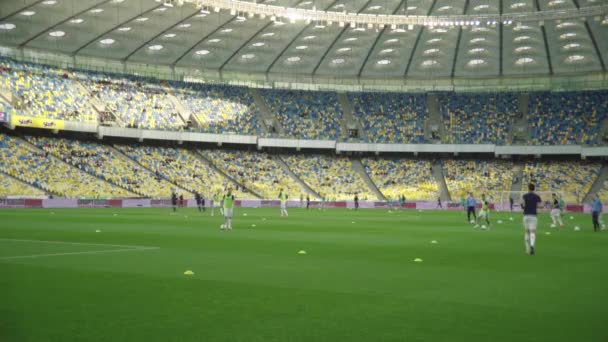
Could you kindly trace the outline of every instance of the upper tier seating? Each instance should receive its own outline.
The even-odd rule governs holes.
[[[424,126],[427,115],[426,96],[417,94],[377,93],[349,93],[348,96],[353,108],[354,114],[360,121],[364,132],[369,142],[386,143],[424,143]]]
[[[286,135],[291,138],[337,140],[340,136],[340,122],[342,119],[342,113],[335,93],[325,92],[288,91],[274,90],[266,90],[261,92],[267,103],[269,108],[278,118]]]
[[[508,142],[508,137],[511,124],[518,114],[517,103],[517,96],[513,94],[463,94],[449,93],[438,96],[446,134],[443,139],[445,143],[476,144],[488,143],[503,145]]]
[[[227,133],[251,135],[255,135],[260,133],[258,118],[258,110],[248,92],[247,88],[242,87],[198,84],[187,85],[185,88],[183,83],[174,83],[174,90],[178,98],[181,102],[198,120],[201,124],[201,131],[218,134]]]

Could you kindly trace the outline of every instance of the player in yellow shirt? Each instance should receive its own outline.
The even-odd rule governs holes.
[[[487,229],[489,229],[490,225],[489,216],[489,204],[486,198],[486,194],[482,194],[481,205],[481,209],[477,217],[477,223],[475,226],[475,228],[479,227],[479,223],[481,219],[485,219],[485,221],[487,225]],[[482,229],[486,229],[486,225],[482,225],[481,227]]]

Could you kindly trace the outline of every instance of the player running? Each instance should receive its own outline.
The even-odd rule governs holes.
[[[475,223],[476,219],[477,219],[475,210],[476,202],[472,192],[469,192],[469,195],[466,200],[467,210],[467,218],[468,222],[473,223]],[[474,221],[472,220],[471,219],[471,214],[472,214]]]
[[[564,226],[561,216],[562,210],[562,206],[561,202],[556,193],[552,193],[552,207],[550,215],[553,223],[552,223],[551,227],[553,228],[557,226],[558,223],[560,227]]]
[[[358,210],[359,208],[359,200],[358,193],[355,193],[354,200],[355,210]]]
[[[201,195],[197,192],[195,192],[195,199],[197,206],[199,212],[202,212],[202,199]]]
[[[526,253],[531,255],[535,255],[535,247],[537,223],[538,223],[537,216],[537,208],[538,204],[542,202],[541,198],[535,193],[534,194],[535,186],[532,182],[528,186],[529,192],[523,195],[523,199],[524,203],[522,205],[524,214],[523,219],[523,223],[525,231],[525,243]]]
[[[600,216],[602,212],[603,206],[598,194],[596,194],[598,193],[594,194],[593,199],[591,203],[592,217],[594,232],[598,232],[601,229],[600,224]]]
[[[288,195],[281,187],[280,191],[279,196],[278,196],[280,200],[280,216],[283,217],[288,217],[287,206]]]
[[[211,216],[215,216],[214,215],[215,208],[218,208],[221,216],[221,214],[223,214],[222,200],[222,196],[220,192],[219,191],[214,195],[213,200],[213,204]]]
[[[223,230],[232,230],[232,223],[234,203],[235,198],[232,192],[231,186],[229,187],[226,194],[222,197],[223,207],[224,223],[221,228]]]
[[[478,216],[476,220],[477,224],[476,223],[475,228],[479,227],[479,221],[483,220],[484,218],[488,229],[490,228],[489,213],[489,204],[486,198],[485,194],[482,194],[481,204],[482,206]],[[481,229],[485,229],[483,225]]]
[[[177,204],[177,194],[174,192],[172,192],[171,197],[171,201],[173,209],[173,212],[176,212]]]

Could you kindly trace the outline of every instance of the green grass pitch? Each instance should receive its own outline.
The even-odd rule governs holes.
[[[491,231],[480,231],[467,224],[462,212],[362,210],[331,209],[326,211],[291,209],[289,219],[280,219],[278,209],[236,209],[233,232],[220,232],[221,217],[198,213],[195,209],[180,209],[175,216],[163,209],[0,210],[0,342],[56,341],[248,341],[464,341],[520,342],[527,341],[567,341],[608,342],[608,233],[593,233],[589,215],[566,215],[566,230],[549,229],[549,215],[540,215],[536,256],[525,256],[520,214],[493,213]],[[193,270],[194,276],[183,275],[185,270]],[[572,226],[579,225],[583,229],[576,233]]]

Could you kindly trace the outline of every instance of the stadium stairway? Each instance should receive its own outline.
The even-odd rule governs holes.
[[[342,110],[343,118],[341,126],[342,132],[342,137],[346,142],[349,138],[349,129],[356,129],[358,132],[359,139],[366,140],[367,136],[366,132],[362,128],[360,122],[355,117],[352,110],[352,106],[350,102],[346,93],[340,92],[342,93],[337,93],[338,102]]]
[[[196,115],[192,115],[191,111],[186,108],[179,100],[175,95],[172,87],[167,83],[163,81],[163,87],[169,100],[173,104],[176,109],[181,120],[183,121],[184,127],[187,127],[187,124],[189,121],[195,123],[197,127],[201,127],[200,121],[198,119]]]
[[[298,183],[307,191],[307,193],[313,197],[313,199],[319,199],[322,197],[306,183],[299,178],[289,167],[280,156],[272,155],[271,156],[274,162],[278,165]]]
[[[513,170],[513,174],[512,183],[510,191],[521,191],[522,187],[523,179],[523,166],[520,164],[516,164]]]
[[[197,159],[204,163],[208,165],[214,170],[232,183],[239,187],[239,188],[244,189],[249,193],[253,194],[257,199],[263,199],[262,195],[254,191],[250,188],[239,182],[227,173],[222,170],[222,169],[218,167],[210,160],[198,151],[193,153]]]
[[[259,111],[262,115],[261,121],[263,125],[262,126],[266,128],[267,133],[271,133],[269,126],[275,127],[276,131],[279,135],[283,135],[284,131],[282,126],[276,116],[272,114],[268,107],[266,102],[255,88],[250,88],[249,91],[254,100],[255,105],[258,107]]]
[[[451,197],[445,181],[443,170],[442,161],[438,160],[432,163],[432,172],[433,176],[437,182],[440,193],[440,197],[442,201],[450,201]]]
[[[365,170],[365,168],[361,162],[359,158],[351,158],[352,170],[358,174],[364,181],[368,186],[371,191],[376,194],[378,200],[386,201],[387,199],[378,188],[369,176]]]
[[[156,174],[155,171],[148,168],[142,164],[137,160],[136,159],[129,156],[119,149],[115,147],[110,145],[105,145],[120,157],[127,160],[132,163],[136,164],[142,168],[143,169],[148,171],[153,174]],[[175,186],[183,191],[189,195],[190,191],[181,185],[174,182],[168,179],[164,176],[162,176],[162,179],[171,184]]]
[[[529,126],[527,120],[529,109],[529,94],[520,94],[518,97],[518,109],[521,115],[520,119],[515,119],[513,124],[511,125],[511,129],[509,133],[509,141],[513,144],[525,144],[529,141],[530,135]]]
[[[602,166],[597,178],[596,179],[591,187],[589,191],[585,196],[583,201],[586,202],[590,201],[592,199],[591,196],[596,193],[600,192],[603,188],[604,187],[604,183],[608,180],[608,166],[606,164],[602,165]]]
[[[427,94],[427,106],[429,114],[429,117],[425,126],[425,140],[428,141],[438,142],[442,141],[444,134],[445,127],[442,122],[442,117],[439,110],[439,102],[436,94]],[[439,139],[432,139],[432,133],[433,131],[437,132]]]

